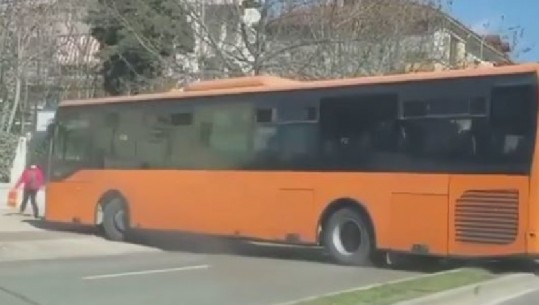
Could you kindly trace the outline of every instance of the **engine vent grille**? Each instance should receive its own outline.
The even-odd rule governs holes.
[[[455,239],[459,242],[483,244],[504,245],[513,243],[517,237],[519,224],[519,194],[518,190],[468,190],[463,193],[456,203],[455,218]]]

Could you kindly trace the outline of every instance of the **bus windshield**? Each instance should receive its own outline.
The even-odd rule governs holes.
[[[89,118],[75,115],[66,116],[59,112],[59,117],[55,125],[53,140],[53,147],[50,161],[53,167],[53,171],[50,178],[60,178],[70,174],[80,168],[91,165],[89,161],[90,154],[89,153],[90,143],[88,140],[91,133],[91,126]]]

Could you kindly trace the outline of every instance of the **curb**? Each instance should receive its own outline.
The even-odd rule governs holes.
[[[405,277],[398,279],[385,282],[381,282],[369,284],[362,286],[349,289],[345,289],[326,293],[319,294],[284,302],[273,303],[270,305],[296,305],[300,303],[311,301],[321,298],[330,297],[344,293],[357,292],[371,289],[383,286],[388,285],[396,284],[413,280],[432,277],[440,275],[452,273],[461,271],[464,268],[458,268],[454,269],[446,270],[440,272],[428,273]]]
[[[538,289],[539,285],[539,277],[533,274],[512,274],[500,277],[495,279],[469,285],[441,292],[414,299],[396,303],[395,305],[446,305],[455,304],[464,305],[468,304],[472,305],[496,305],[508,300],[508,296],[516,296]]]

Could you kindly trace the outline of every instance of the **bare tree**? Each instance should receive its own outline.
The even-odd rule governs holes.
[[[78,99],[89,98],[102,95],[98,60],[95,55],[99,48],[99,42],[92,37],[88,26],[84,21],[86,17],[87,13],[88,2],[84,0],[59,0],[62,4],[61,9],[58,13],[56,26],[57,32],[55,39],[57,48],[54,53],[54,67],[51,78],[54,82],[52,85],[60,89],[59,99]]]
[[[50,36],[53,22],[51,15],[57,8],[54,2],[43,0],[27,0],[25,1],[4,1],[1,8],[2,14],[0,36],[2,40],[0,53],[1,59],[1,83],[4,94],[2,98],[3,106],[0,115],[0,130],[10,132],[13,126],[17,112],[20,111],[25,91],[32,79],[38,78],[41,59],[48,57],[55,46]]]
[[[190,73],[196,78],[210,78],[226,76],[257,74],[264,72],[265,58],[270,46],[269,41],[278,37],[268,36],[272,20],[286,11],[290,11],[309,5],[308,1],[286,0],[209,0],[205,1],[177,0],[179,5],[189,12],[190,22],[193,27],[197,43],[193,53],[180,58],[181,61],[191,61]]]
[[[404,70],[405,63],[414,60],[423,59],[436,60],[443,55],[438,50],[433,36],[444,20],[439,4],[431,1],[358,0],[354,1],[330,0],[288,0],[245,1],[229,0],[200,1],[176,0],[190,12],[191,20],[199,44],[193,53],[181,58],[184,62],[189,60],[193,62],[193,72],[201,74],[202,78],[237,75],[268,73],[308,79],[387,73]],[[249,14],[253,10],[259,11],[254,16]]]
[[[188,15],[196,42],[192,52],[180,52],[174,57],[159,55],[162,41],[145,36],[138,28],[136,22],[120,14],[114,1],[104,1],[112,13],[118,11],[117,18],[123,26],[130,30],[141,46],[167,67],[167,73],[152,88],[170,86],[169,79],[185,81],[218,77],[267,73],[302,79],[318,79],[415,71],[423,69],[427,66],[440,65],[446,68],[462,66],[460,62],[452,60],[448,51],[451,47],[442,29],[452,20],[441,9],[441,0],[172,0],[170,4]],[[143,0],[133,0],[132,4],[149,10],[153,9]]]
[[[318,6],[285,14],[276,19],[279,38],[273,41],[273,53],[266,57],[268,64],[267,70],[292,77],[311,79],[346,77],[361,75],[377,75],[404,71],[409,62],[438,61],[442,59],[442,54],[438,52],[434,35],[444,22],[443,15],[433,2],[378,0],[358,0],[345,2],[339,1],[322,1]]]
[[[83,22],[86,12],[87,1],[77,0],[4,0],[0,9],[0,131],[12,132],[14,124],[23,125],[27,113],[35,113],[39,104],[66,98],[86,98],[99,95],[98,90],[102,85],[98,82],[97,63],[93,55],[98,48],[98,44],[89,34],[87,26]]]
[[[440,0],[199,0],[172,0],[172,5],[186,13],[195,36],[195,46],[192,52],[180,53],[174,58],[159,56],[160,42],[144,36],[128,18],[118,15],[119,21],[134,33],[141,46],[165,63],[169,70],[165,77],[184,81],[231,76],[267,73],[303,79],[316,79],[368,75],[420,70],[426,66],[439,64],[449,68],[459,64],[451,61],[448,54],[449,44],[442,30],[450,18],[442,12]],[[147,6],[143,0],[133,0],[136,5]],[[109,9],[114,12],[114,2]]]
[[[0,4],[0,139],[0,180],[9,181],[9,173],[18,141],[14,127],[18,125],[18,132],[24,131],[30,89],[40,77],[40,70],[45,58],[48,62],[54,46],[51,37],[52,23],[51,14],[55,7],[54,3],[50,1],[28,0],[2,0]]]
[[[143,35],[134,22],[118,12],[117,17],[121,24],[132,32],[141,46],[165,64],[169,69],[167,76],[182,80],[186,80],[261,73],[264,69],[264,58],[268,45],[267,29],[271,20],[281,13],[285,6],[290,9],[304,5],[308,5],[309,1],[305,0],[205,0],[201,1],[193,0],[172,0],[171,3],[179,10],[186,14],[196,40],[193,52],[179,52],[175,58],[160,57],[157,51],[162,47],[159,41]],[[114,2],[104,1],[111,13],[118,11]],[[151,9],[143,0],[133,0],[132,4]],[[249,12],[258,14],[259,16],[249,18]]]

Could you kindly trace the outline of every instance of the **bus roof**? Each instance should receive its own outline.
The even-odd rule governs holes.
[[[68,100],[60,102],[60,107],[114,103],[146,101],[169,99],[180,99],[192,97],[198,97],[263,92],[330,88],[337,87],[376,84],[395,83],[420,80],[429,80],[501,75],[539,72],[539,64],[534,63],[496,67],[455,70],[448,70],[436,72],[424,72],[390,75],[314,81],[297,81],[271,76],[259,76],[232,78],[198,82],[188,85],[182,89],[174,89],[167,92],[126,96],[120,96],[78,100]]]

